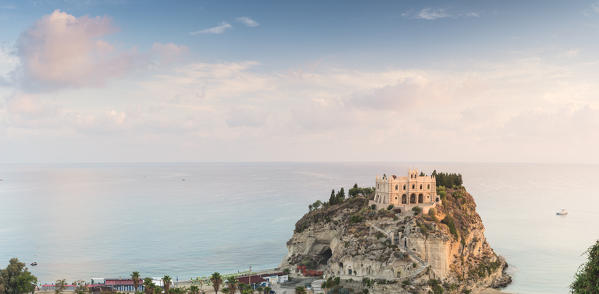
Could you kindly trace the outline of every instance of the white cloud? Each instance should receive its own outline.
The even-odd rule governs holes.
[[[345,160],[349,158],[359,160],[403,160],[500,160],[508,161],[555,160],[554,153],[565,154],[563,161],[599,161],[599,156],[588,157],[599,138],[587,135],[599,125],[599,104],[595,101],[599,88],[594,78],[588,78],[586,70],[573,65],[559,66],[539,58],[533,58],[486,64],[468,64],[468,71],[452,70],[447,71],[394,69],[371,71],[324,67],[312,70],[266,71],[256,62],[190,63],[143,78],[133,83],[112,84],[100,89],[79,89],[66,91],[56,99],[47,99],[52,95],[41,93],[11,101],[5,111],[6,140],[25,136],[44,137],[59,131],[72,139],[77,137],[102,139],[108,136],[132,156],[111,160],[144,160],[144,156],[158,160]],[[88,108],[72,102],[83,96],[103,101],[102,97],[112,97],[111,101]],[[133,152],[138,146],[145,146],[142,153]],[[61,144],[55,138],[50,144]]]
[[[205,29],[200,30],[191,32],[190,31],[190,35],[209,34],[221,34],[225,32],[227,30],[233,28],[231,27],[233,26],[226,22],[221,22],[219,25]]]
[[[434,20],[438,19],[451,17],[451,15],[447,13],[445,9],[441,8],[434,9],[432,8],[424,8],[417,14],[417,18],[421,19],[430,20]]]
[[[428,7],[422,9],[418,11],[409,11],[402,13],[402,16],[415,19],[429,20],[433,20],[449,18],[455,19],[460,18],[477,18],[481,15],[477,12],[471,11],[469,12],[451,13],[445,8],[434,8]]]
[[[79,18],[56,9],[54,12],[41,18],[30,28],[21,34],[17,42],[18,54],[21,62],[20,75],[22,86],[31,89],[40,89],[105,85],[107,80],[123,75],[133,67],[135,58],[135,52],[126,52],[118,49],[101,38],[115,31],[110,19],[103,17],[92,18],[85,16]]]
[[[259,23],[252,19],[248,17],[242,16],[244,17],[237,17],[236,20],[241,23],[249,27],[255,27],[259,26]]]

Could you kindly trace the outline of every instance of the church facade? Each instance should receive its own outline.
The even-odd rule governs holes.
[[[395,175],[388,176],[386,175],[376,177],[376,181],[374,203],[384,205],[392,205],[398,207],[410,208],[414,206],[419,206],[428,207],[440,201],[436,191],[436,180],[434,176],[428,176],[420,174],[418,170],[409,170],[409,175],[400,177]]]

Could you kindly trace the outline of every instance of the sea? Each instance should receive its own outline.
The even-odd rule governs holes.
[[[139,271],[142,277],[158,277],[168,274],[175,280],[185,280],[217,272],[226,273],[273,268],[280,264],[287,251],[286,244],[292,234],[295,222],[308,210],[308,205],[317,200],[327,200],[332,190],[344,187],[346,191],[355,183],[361,186],[374,186],[375,175],[390,174],[405,175],[410,168],[416,168],[430,174],[433,170],[462,173],[466,189],[473,195],[485,227],[487,240],[496,252],[507,259],[513,283],[504,290],[511,293],[568,293],[568,287],[580,265],[585,261],[585,252],[599,237],[599,192],[594,180],[599,180],[599,165],[476,163],[337,162],[325,163],[249,163],[96,163],[74,164],[0,164],[0,267],[5,267],[11,257],[16,257],[28,264],[35,261],[39,264],[28,268],[43,282],[52,282],[58,279],[89,281],[92,277],[101,278],[128,277],[132,271]],[[564,207],[570,213],[566,216],[557,216],[556,212]]]

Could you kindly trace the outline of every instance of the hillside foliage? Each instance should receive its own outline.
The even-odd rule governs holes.
[[[437,172],[435,169],[431,175],[436,177],[436,183],[437,187],[441,186],[448,187],[460,186],[463,184],[462,175],[457,173],[451,173]]]
[[[577,273],[576,273],[574,282],[570,286],[572,293],[579,294],[584,294],[599,293],[599,240],[594,245],[589,248],[587,252],[588,256],[588,261],[580,267]]]

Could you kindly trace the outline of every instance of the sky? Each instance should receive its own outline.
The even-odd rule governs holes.
[[[0,162],[183,162],[214,161],[390,161],[599,163],[599,46],[599,1],[218,1],[48,0],[26,1],[0,0]]]

